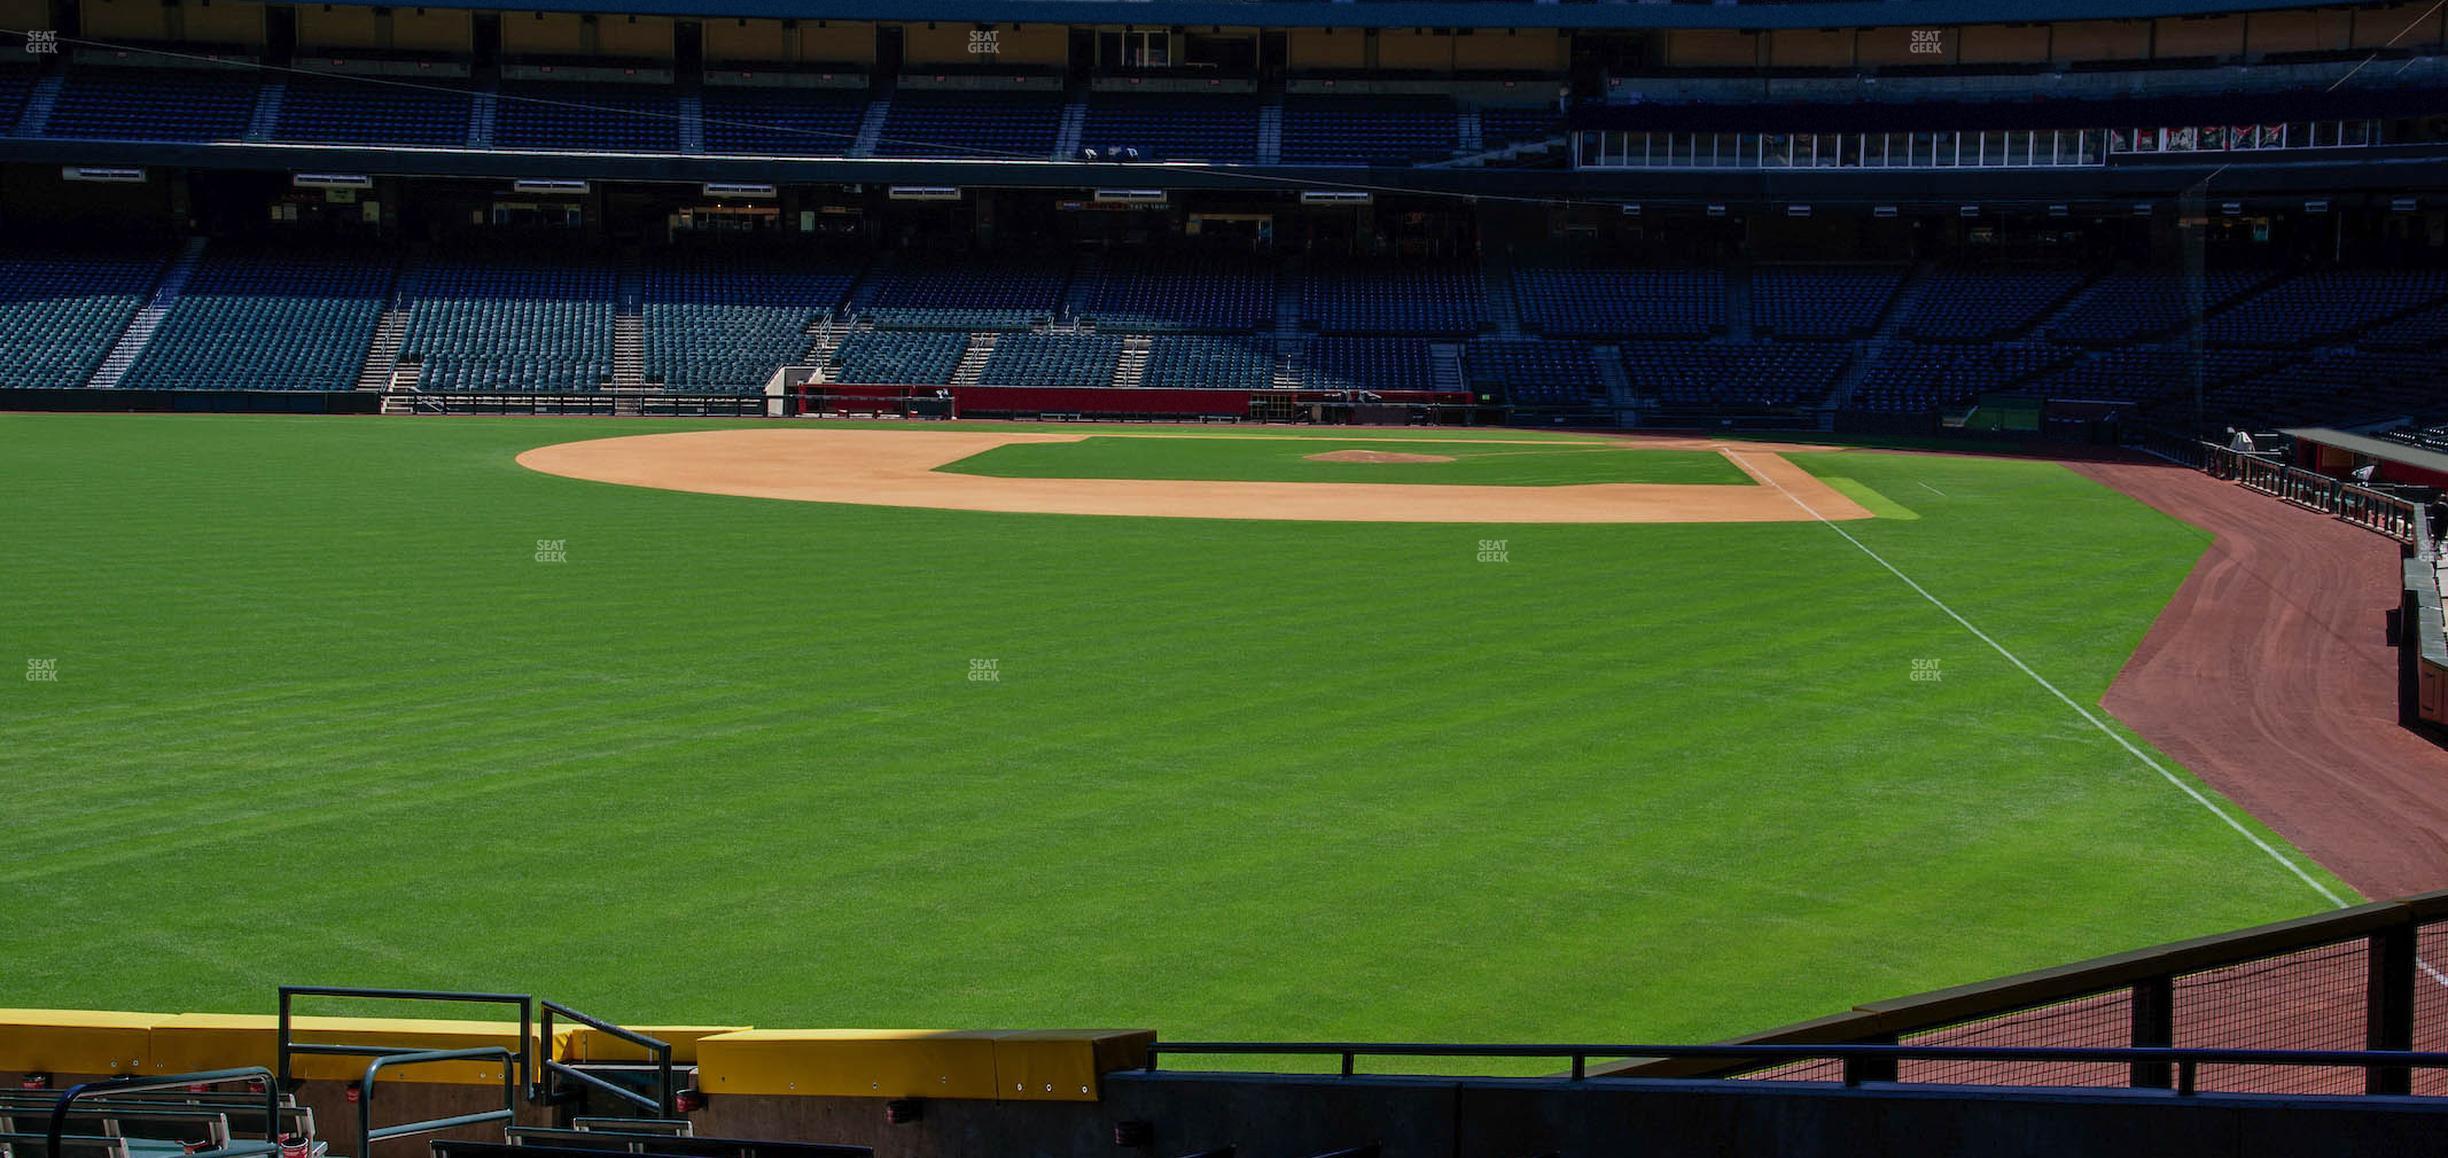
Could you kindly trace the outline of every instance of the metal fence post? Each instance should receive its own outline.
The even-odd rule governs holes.
[[[1842,1061],[1844,1083],[1848,1086],[1857,1086],[1866,1082],[1894,1082],[1899,1080],[1899,1063],[1893,1056],[1847,1056]],[[1898,1035],[1890,1033],[1862,1039],[1857,1044],[1896,1045],[1899,1041]]]
[[[2410,921],[2373,932],[2369,942],[2365,1037],[2367,1050],[2411,1051],[2414,1037],[2414,1003],[2417,962],[2417,929]],[[2410,1070],[2402,1066],[2377,1066],[2366,1069],[2366,1092],[2373,1094],[2407,1094],[2411,1092]]]
[[[2137,982],[2130,991],[2130,1046],[2138,1048],[2154,1047],[2165,1048],[2174,1046],[2173,977],[2162,975]],[[2171,1066],[2165,1062],[2138,1062],[2129,1065],[2129,1084],[2136,1088],[2170,1089],[2174,1084]]]

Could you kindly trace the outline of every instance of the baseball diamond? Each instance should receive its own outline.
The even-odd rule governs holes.
[[[1707,4],[1275,0],[563,0],[519,10],[475,0],[0,0],[0,149],[0,748],[0,1158],[2395,1158],[2448,1150],[2448,156],[2448,12],[2393,0],[1728,0]]]

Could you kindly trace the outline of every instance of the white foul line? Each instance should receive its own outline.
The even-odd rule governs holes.
[[[1941,497],[1946,497],[1945,493],[1927,483],[1916,480],[1917,484],[1934,494],[1938,494]],[[1809,508],[1805,507],[1806,511]]]
[[[2100,732],[2242,836],[2338,908],[2346,907],[2349,903],[2223,809],[2115,731],[2014,654],[1854,536],[1764,473],[1761,477],[1823,526],[1828,527],[1996,652]],[[1740,462],[1740,456],[1729,450],[1724,453]]]

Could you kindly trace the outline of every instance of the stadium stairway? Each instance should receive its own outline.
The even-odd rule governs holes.
[[[1063,111],[1051,160],[1062,161],[1080,156],[1083,140],[1087,110],[1087,101],[1084,94],[1074,94]]]
[[[978,384],[996,343],[997,333],[982,331],[971,333],[953,373],[952,384],[960,386],[974,386]]]
[[[1152,338],[1146,335],[1130,335],[1125,337],[1121,353],[1116,363],[1111,385],[1117,388],[1134,388],[1142,386],[1153,342]]]
[[[874,157],[890,112],[892,93],[880,91],[868,105],[854,141],[846,155],[852,159],[862,159]]]
[[[1059,319],[1074,320],[1091,315],[1091,306],[1104,279],[1104,254],[1102,250],[1090,249],[1081,253],[1073,264],[1062,300]]]
[[[696,155],[705,153],[704,141],[703,100],[699,91],[685,91],[678,97],[677,104],[679,120],[680,152],[684,155]]]
[[[1458,114],[1457,127],[1460,154],[1475,155],[1485,152],[1483,121],[1477,109],[1466,109]]]
[[[1270,102],[1260,106],[1257,142],[1257,160],[1259,164],[1272,165],[1281,164],[1282,108],[1280,102]]]
[[[12,135],[18,137],[39,137],[45,134],[66,75],[57,69],[41,75],[30,89],[28,99],[12,131]]]
[[[367,346],[356,382],[356,389],[386,391],[394,388],[400,353],[408,325],[409,311],[403,299],[402,289],[407,263],[404,257],[394,265],[390,281],[390,290]]]
[[[256,104],[242,138],[247,141],[256,142],[268,140],[278,122],[286,93],[286,82],[278,78],[268,80],[258,87]]]
[[[811,339],[798,364],[816,367],[820,381],[824,376],[824,368],[831,364],[840,346],[842,337],[851,328],[847,320],[827,311],[811,319],[804,331]]]
[[[1724,280],[1726,297],[1725,308],[1726,337],[1731,341],[1746,342],[1752,340],[1752,270],[1749,262],[1740,260],[1729,263]]]
[[[470,103],[470,123],[468,133],[468,146],[477,149],[492,149],[498,110],[497,94],[489,88],[475,93]]]
[[[633,390],[645,388],[643,318],[644,275],[637,249],[631,247],[622,249],[616,272],[616,306],[613,320],[612,383],[615,388]]]
[[[1502,256],[1490,256],[1482,268],[1486,312],[1495,335],[1504,338],[1522,338],[1518,300],[1513,285],[1513,271],[1510,258]]]
[[[399,353],[406,333],[409,311],[394,302],[386,306],[376,325],[357,379],[357,388],[361,390],[388,390],[393,388],[399,361]]]
[[[207,243],[205,237],[189,237],[178,256],[165,271],[145,306],[139,309],[86,383],[91,388],[115,388],[178,299],[183,286],[201,259]]]
[[[1848,407],[1856,392],[1888,347],[1900,337],[1904,325],[1916,316],[1920,304],[1929,291],[1933,267],[1927,263],[1916,263],[1887,303],[1871,334],[1856,345],[1854,355],[1820,409],[1825,429],[1832,428],[1834,412]]]
[[[1630,375],[1623,361],[1621,348],[1615,344],[1593,347],[1591,352],[1598,369],[1599,378],[1606,388],[1609,400],[1627,415],[1632,412],[1635,401]]]
[[[1462,347],[1459,343],[1440,342],[1430,345],[1432,387],[1439,392],[1457,392],[1469,389],[1468,381],[1462,364]]]

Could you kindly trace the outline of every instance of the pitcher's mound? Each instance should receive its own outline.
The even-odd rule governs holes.
[[[1340,463],[1371,463],[1382,464],[1405,463],[1445,463],[1455,461],[1453,457],[1444,455],[1378,451],[1359,449],[1346,449],[1303,456],[1306,461]]]

